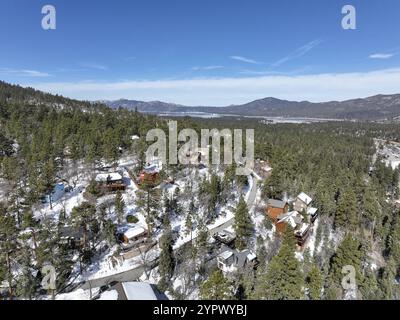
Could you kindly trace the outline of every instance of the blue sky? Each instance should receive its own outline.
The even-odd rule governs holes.
[[[76,98],[92,100],[126,98],[144,100],[161,100],[192,105],[227,105],[270,96],[287,99],[316,101],[339,100],[381,93],[394,93],[399,91],[400,75],[400,0],[311,0],[303,1],[283,0],[277,1],[257,0],[159,0],[69,1],[2,0],[0,4],[0,79]],[[57,30],[45,31],[41,28],[42,7],[47,4],[54,5],[57,11]],[[342,7],[347,4],[355,6],[357,13],[357,30],[343,30],[341,26]]]

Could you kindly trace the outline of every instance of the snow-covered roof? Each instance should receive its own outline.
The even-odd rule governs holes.
[[[218,255],[220,256],[217,257],[223,258],[221,259],[226,260],[230,258],[233,254],[233,252],[228,250],[226,251],[225,251]]]
[[[302,224],[298,230],[299,233],[302,234],[309,228],[309,224],[303,223]]]
[[[254,253],[250,252],[247,256],[248,261],[252,261],[256,259],[257,257]]]
[[[303,202],[307,204],[305,205],[309,205],[312,201],[312,198],[308,196],[308,195],[303,192],[302,192],[296,197],[299,199]]]
[[[276,208],[283,208],[285,207],[287,203],[284,201],[273,199],[269,199],[268,202],[268,206],[270,206]]]
[[[317,208],[311,207],[307,210],[307,212],[308,214],[313,216],[314,215],[315,215],[318,210]]]
[[[284,222],[289,224],[292,228],[296,228],[297,225],[302,222],[303,217],[296,211],[292,211],[285,214],[278,216],[278,222],[280,223]]]
[[[400,160],[391,160],[390,163],[390,165],[394,171],[395,170],[400,166]]]
[[[267,165],[260,168],[262,169],[262,170],[266,172],[268,172],[272,171],[273,168]]]
[[[153,173],[159,171],[157,170],[158,168],[156,164],[151,164],[145,167],[144,166],[144,170],[147,172],[145,173]]]
[[[141,282],[123,282],[122,285],[123,288],[126,296],[128,300],[158,300],[157,296],[154,291],[151,285],[147,283]]]
[[[111,290],[103,292],[98,300],[107,300],[111,301],[118,300],[118,292],[115,290]]]
[[[142,227],[138,226],[134,226],[136,227],[131,228],[124,232],[125,237],[129,239],[131,239],[144,234],[146,233],[146,230]]]
[[[96,177],[96,182],[100,182],[115,181],[121,180],[123,179],[120,173],[116,172],[112,173],[106,173],[98,174]]]

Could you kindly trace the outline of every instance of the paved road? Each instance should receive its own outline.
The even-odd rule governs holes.
[[[139,279],[139,278],[145,271],[143,265],[135,268],[116,274],[88,281],[87,281],[79,286],[80,288],[85,289],[100,287],[108,284],[114,281],[134,281]],[[247,205],[250,212],[254,204],[257,192],[257,180],[254,176],[252,177],[253,183],[247,201]],[[209,230],[211,236],[229,227],[233,224],[234,220],[233,218],[216,227]]]
[[[133,269],[123,272],[105,277],[87,281],[79,288],[86,289],[90,289],[90,287],[94,288],[103,286],[108,284],[114,281],[126,282],[127,281],[133,281],[138,280],[140,276],[144,273],[145,270],[143,266],[140,266]]]

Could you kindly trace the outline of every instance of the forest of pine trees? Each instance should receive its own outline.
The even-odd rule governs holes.
[[[313,196],[320,215],[315,242],[315,253],[303,252],[300,260],[292,230],[288,227],[281,238],[262,238],[256,228],[272,229],[272,223],[265,218],[262,227],[254,223],[254,217],[242,195],[249,183],[247,178],[234,176],[235,166],[211,167],[209,177],[196,179],[170,196],[149,185],[143,185],[136,198],[137,210],[145,217],[150,236],[160,235],[158,269],[161,288],[172,291],[172,281],[179,272],[184,272],[189,286],[198,288],[198,297],[205,299],[346,299],[341,283],[343,266],[352,265],[356,269],[357,299],[400,299],[398,280],[400,268],[400,228],[399,209],[394,207],[392,200],[399,198],[399,170],[392,170],[379,157],[370,171],[375,150],[374,138],[400,142],[400,132],[395,124],[336,122],[305,124],[283,124],[267,125],[256,120],[227,118],[209,120],[180,118],[179,128],[255,128],[255,158],[268,160],[273,168],[272,175],[263,182],[260,190],[262,202],[270,198],[282,199],[294,196],[303,191]],[[75,177],[107,164],[112,167],[124,153],[133,153],[138,157],[140,168],[144,165],[144,155],[147,145],[143,139],[151,128],[167,129],[166,119],[123,109],[113,110],[104,105],[72,100],[10,85],[0,82],[0,175],[1,181],[0,224],[0,283],[6,286],[7,297],[32,299],[44,293],[40,286],[40,271],[47,262],[56,267],[60,291],[67,287],[77,256],[80,274],[92,263],[99,243],[114,247],[117,224],[124,222],[126,204],[122,193],[117,191],[111,200],[118,222],[109,219],[110,203],[97,204],[97,193],[92,176],[85,192],[85,201],[74,207],[69,215],[62,211],[56,221],[34,213],[43,198],[52,191],[57,181],[68,175],[73,186]],[[218,209],[230,201],[235,201],[233,228],[236,234],[235,247],[239,250],[252,248],[256,250],[259,262],[257,270],[241,270],[232,278],[210,267],[210,235],[207,226],[218,218]],[[196,238],[185,247],[186,252],[173,250],[174,240],[170,219],[184,216],[185,232],[192,237],[196,230]],[[61,241],[63,230],[68,226],[82,234],[82,245],[72,249]],[[192,174],[194,169],[177,165],[168,167],[168,176],[176,177]],[[373,266],[369,263],[372,255],[379,257],[380,264]],[[187,298],[190,290],[181,289],[178,297]],[[142,138],[134,147],[131,138],[134,134]],[[14,271],[16,265],[20,271],[16,279]]]

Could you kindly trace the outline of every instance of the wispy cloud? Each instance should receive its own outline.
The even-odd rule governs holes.
[[[231,59],[247,63],[254,64],[258,64],[261,63],[255,60],[251,59],[241,56],[230,56],[230,60]]]
[[[96,63],[82,63],[80,64],[82,67],[98,70],[108,70],[108,67],[104,65]]]
[[[399,92],[400,74],[400,68],[395,69],[387,69],[368,72],[335,73],[297,75],[274,75],[236,78],[232,77],[226,78],[217,78],[211,77],[199,79],[173,80],[103,82],[99,81],[59,82],[27,82],[22,84],[34,87],[38,89],[79,99],[100,100],[112,100],[124,97],[147,101],[158,100],[189,105],[223,105],[238,104],[270,96],[283,99],[300,101],[307,100],[316,102],[334,100],[341,100],[369,96],[377,94],[387,94]]]
[[[199,66],[201,67],[197,66],[192,68],[193,71],[200,71],[204,70],[207,71],[220,69],[224,68],[224,66],[216,65],[212,65],[210,66]]]
[[[312,66],[302,66],[302,67],[286,71],[268,70],[255,70],[243,69],[238,72],[238,73],[243,75],[264,76],[271,76],[276,75],[291,76],[303,74],[306,72],[310,72],[312,68],[310,67]]]
[[[270,66],[274,68],[280,66],[285,63],[292,60],[299,58],[303,56],[320,44],[322,43],[322,39],[316,39],[298,48],[286,56],[280,59]]]
[[[11,75],[23,77],[49,77],[52,76],[48,73],[35,70],[21,69],[1,68],[0,69],[0,74],[5,75]]]
[[[376,54],[372,54],[368,57],[371,59],[389,59],[396,55],[396,53],[374,53]]]

